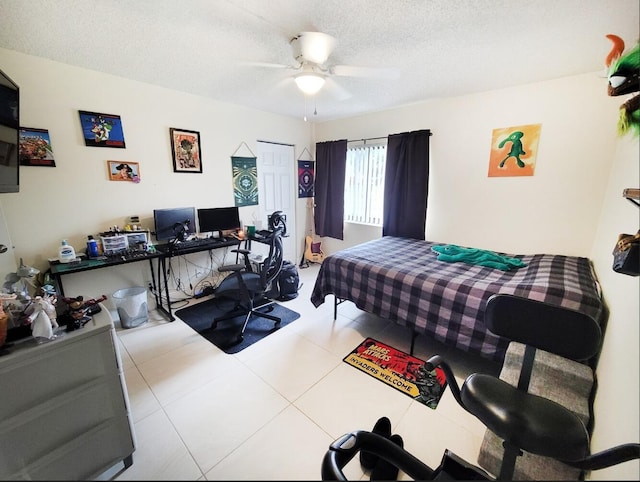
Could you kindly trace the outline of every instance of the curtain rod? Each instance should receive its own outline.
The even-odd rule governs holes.
[[[387,137],[377,137],[373,138],[366,138],[361,139],[349,140],[346,142],[364,142],[372,140],[376,140],[387,139]]]
[[[367,138],[351,140],[347,140],[348,143],[353,142],[364,142],[372,140],[380,140],[384,139],[384,140],[388,139],[388,136],[384,137],[381,137]],[[432,134],[429,130],[429,136],[433,135]]]

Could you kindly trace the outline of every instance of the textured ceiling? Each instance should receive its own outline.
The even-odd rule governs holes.
[[[604,35],[612,33],[622,37],[630,48],[638,39],[640,2],[636,0],[110,0],[106,1],[68,0],[0,0],[0,47],[253,108],[299,118],[307,114],[309,121],[323,121],[376,111],[431,98],[466,94],[601,70],[612,43]],[[334,36],[339,41],[329,60],[334,64],[392,69],[398,78],[334,76],[315,98],[306,99],[292,81],[293,70],[254,65],[259,62],[294,65],[290,39],[303,31],[320,31]]]

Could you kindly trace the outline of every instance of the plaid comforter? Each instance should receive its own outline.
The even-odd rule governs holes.
[[[437,255],[430,247],[440,243],[387,236],[340,251],[325,258],[321,266],[311,297],[312,303],[318,308],[330,293],[338,299],[352,301],[362,310],[410,327],[415,331],[462,350],[472,352],[497,361],[503,361],[509,341],[488,332],[483,321],[486,302],[492,294],[500,293],[520,296],[580,311],[600,320],[604,308],[596,278],[588,258],[546,254],[526,255],[500,254],[521,259],[527,267],[506,271],[458,262],[452,263],[437,260]]]

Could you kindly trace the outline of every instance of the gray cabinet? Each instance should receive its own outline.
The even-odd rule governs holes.
[[[96,477],[117,463],[124,462],[126,467],[131,466],[135,443],[128,398],[114,327],[108,311],[104,306],[83,328],[69,333],[63,331],[57,339],[39,345],[30,339],[13,347],[10,353],[0,358],[0,480],[14,479],[45,480],[88,480]]]

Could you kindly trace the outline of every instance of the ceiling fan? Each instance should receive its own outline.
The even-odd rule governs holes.
[[[328,59],[337,45],[336,37],[320,32],[301,32],[290,40],[294,55],[294,61],[292,65],[254,62],[250,65],[272,68],[283,68],[295,71],[292,76],[297,86],[305,95],[312,96],[319,92],[328,80],[330,83],[333,76],[360,77],[396,78],[397,74],[390,69],[374,68],[332,64]],[[346,98],[351,96],[346,90],[333,83],[333,89],[338,91],[339,97]]]

